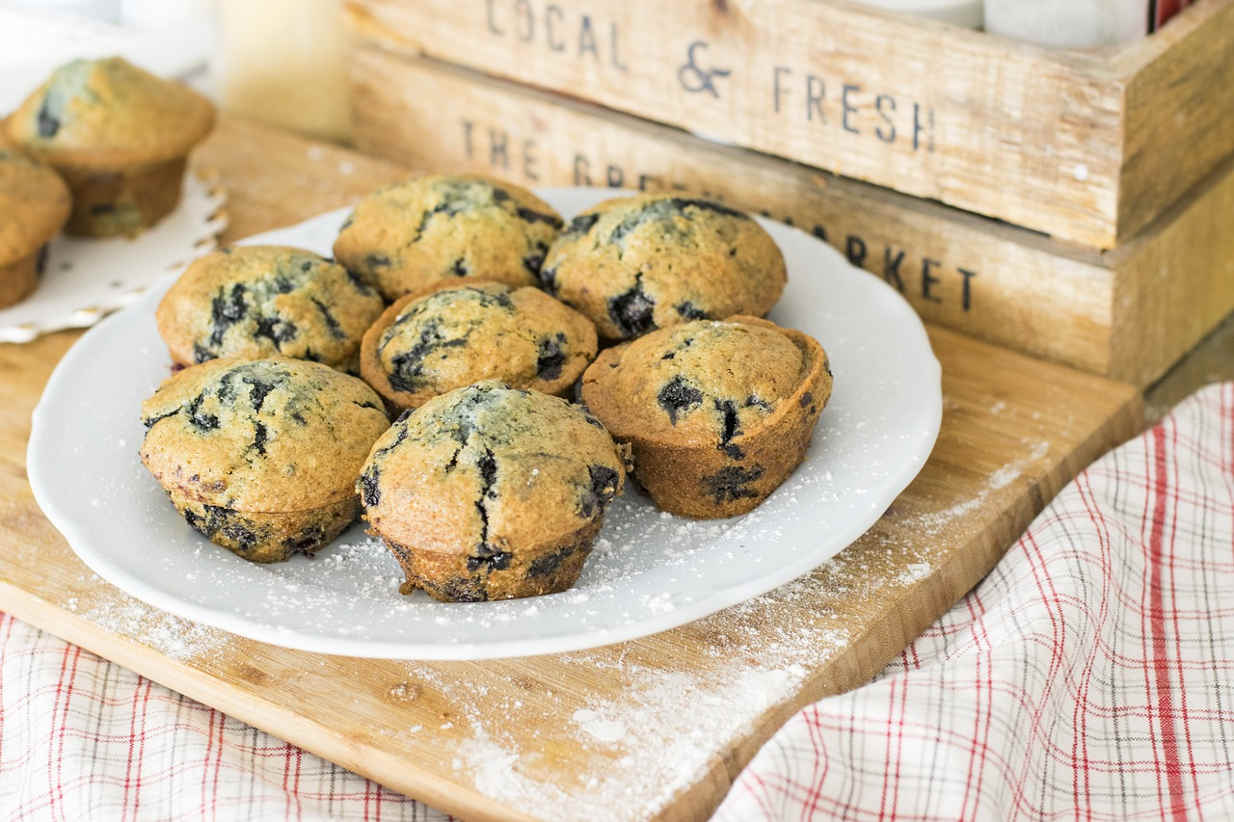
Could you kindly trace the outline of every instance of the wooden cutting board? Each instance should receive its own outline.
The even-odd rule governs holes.
[[[932,327],[930,338],[943,367],[944,419],[938,443],[926,468],[868,534],[815,572],[766,595],[670,632],[598,650],[553,656],[468,663],[427,663],[334,657],[282,649],[185,622],[130,598],[92,574],[39,512],[23,472],[30,414],[54,365],[79,333],[56,333],[25,345],[0,345],[0,609],[430,805],[470,819],[703,819],[718,805],[739,770],[782,723],[800,706],[865,682],[986,573],[1045,503],[1084,465],[1140,429],[1142,399],[1131,387],[1037,361]],[[230,191],[228,240],[283,225],[344,204],[405,172],[404,168],[227,118],[194,160]]]

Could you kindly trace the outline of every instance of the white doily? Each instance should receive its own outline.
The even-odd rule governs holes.
[[[189,262],[217,247],[217,235],[228,225],[223,207],[226,198],[222,188],[203,181],[190,172],[185,177],[181,201],[175,211],[136,238],[88,239],[61,235],[52,240],[38,288],[23,301],[0,310],[0,342],[26,342],[51,331],[91,326],[108,313],[136,300],[149,285],[171,271],[182,270]]]

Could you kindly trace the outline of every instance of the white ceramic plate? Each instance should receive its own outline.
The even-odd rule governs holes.
[[[154,324],[154,309],[169,280],[87,333],[60,361],[35,412],[28,456],[29,477],[38,503],[86,564],[112,584],[166,611],[273,644],[332,654],[387,658],[474,659],[576,650],[626,640],[671,628],[756,596],[809,571],[843,549],[869,528],[922,468],[934,444],[941,420],[940,370],[920,320],[898,293],[877,278],[853,268],[837,252],[803,232],[762,219],[788,262],[789,284],[771,319],[817,336],[829,353],[836,386],[804,462],[785,484],[751,515],[699,523],[659,512],[633,487],[609,509],[603,531],[576,587],[564,593],[531,599],[465,604],[436,603],[420,593],[399,596],[400,569],[386,551],[357,525],[312,559],[301,556],[275,566],[251,564],[213,545],[186,525],[138,460],[140,403],[167,374],[170,362]],[[326,254],[347,211],[341,210],[245,242],[290,244]],[[538,193],[567,216],[615,193],[591,189],[547,189]]]

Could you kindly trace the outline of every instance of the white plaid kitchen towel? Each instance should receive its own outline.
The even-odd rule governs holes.
[[[986,579],[915,642],[870,685],[810,706],[791,719],[746,768],[716,815],[718,821],[839,819],[1234,819],[1234,383],[1201,390],[1154,429],[1095,463],[1055,499]],[[0,617],[0,819],[252,819],[441,820],[445,816],[8,617]]]
[[[1234,819],[1234,383],[1207,387],[1181,404],[1159,425],[1093,464],[1056,498],[986,578],[867,686],[814,704],[791,719],[743,771],[716,816],[721,822],[815,819],[883,820],[1029,819]]]

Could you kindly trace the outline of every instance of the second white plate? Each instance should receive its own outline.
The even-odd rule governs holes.
[[[299,557],[276,565],[253,565],[206,541],[178,516],[136,455],[143,434],[139,406],[169,372],[170,361],[154,324],[154,309],[171,278],[85,335],[59,363],[34,414],[28,457],[31,485],[42,509],[89,567],[114,585],[166,611],[265,642],[323,653],[386,658],[473,659],[578,650],[666,630],[756,596],[815,568],[865,532],[922,468],[934,444],[942,418],[940,369],[919,318],[900,295],[880,280],[849,265],[838,252],[797,229],[760,218],[785,254],[789,283],[770,319],[818,337],[829,354],[836,386],[803,464],[764,504],[747,516],[701,523],[661,513],[633,487],[609,509],[603,531],[575,589],[534,599],[462,604],[436,603],[421,593],[401,597],[399,567],[383,547],[355,526],[314,558]],[[293,245],[328,254],[346,209],[245,241]],[[616,193],[606,189],[548,189],[537,192],[567,217]]]

